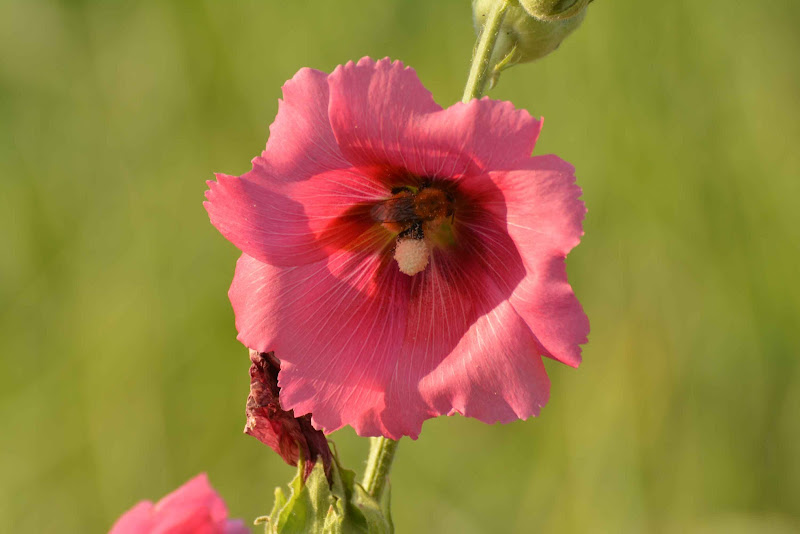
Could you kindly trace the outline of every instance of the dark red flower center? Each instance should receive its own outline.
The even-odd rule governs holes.
[[[456,193],[452,184],[441,182],[437,183],[429,179],[422,179],[413,184],[396,186],[391,189],[391,197],[372,206],[370,213],[374,221],[380,223],[384,228],[397,235],[394,255],[401,271],[412,276],[426,268],[431,247],[452,244],[453,240],[452,226],[455,222],[456,210]]]

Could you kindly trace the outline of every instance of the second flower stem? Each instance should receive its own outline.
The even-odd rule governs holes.
[[[366,468],[362,485],[371,496],[379,502],[388,481],[388,477],[396,451],[399,442],[382,437],[370,438],[370,450]]]
[[[488,14],[478,38],[474,51],[467,82],[461,102],[468,102],[475,98],[480,98],[484,91],[492,70],[491,59],[497,39],[506,11],[509,6],[509,0],[496,2]]]

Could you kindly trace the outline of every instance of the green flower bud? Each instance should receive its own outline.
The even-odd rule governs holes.
[[[520,5],[532,16],[544,20],[560,20],[570,18],[583,11],[591,0],[518,0]]]
[[[556,50],[563,40],[579,26],[585,16],[587,5],[592,0],[510,0],[490,62],[493,67],[490,76],[491,87],[495,85],[500,72],[518,63],[530,62],[541,58]],[[499,0],[473,0],[473,15],[476,31],[480,32],[489,12]]]

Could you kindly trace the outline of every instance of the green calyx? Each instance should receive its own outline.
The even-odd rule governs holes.
[[[255,523],[264,526],[265,534],[392,534],[394,530],[389,509],[390,493],[387,489],[379,499],[374,498],[359,484],[355,482],[355,473],[342,467],[334,454],[331,481],[326,477],[322,462],[317,462],[307,480],[303,480],[303,462],[298,462],[297,474],[290,484],[290,494],[288,498],[281,488],[275,489],[275,502],[270,515],[258,518]]]

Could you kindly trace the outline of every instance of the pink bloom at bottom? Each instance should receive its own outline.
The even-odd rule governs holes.
[[[227,519],[228,512],[225,503],[210,485],[206,474],[200,474],[154,504],[148,500],[140,502],[120,517],[111,529],[110,534],[248,534],[249,530],[245,526],[243,521]]]
[[[279,378],[281,406],[299,416],[311,413],[313,426],[329,433],[349,424],[362,436],[417,437],[426,418],[459,413],[488,423],[507,422],[536,415],[548,400],[550,384],[542,360],[543,355],[577,367],[589,329],[588,321],[566,278],[565,257],[580,241],[585,210],[571,165],[553,155],[530,157],[542,123],[510,103],[483,98],[441,109],[411,69],[395,61],[365,59],[338,67],[330,74],[303,68],[283,87],[283,97],[265,150],[252,161],[252,170],[240,176],[218,175],[207,193],[206,208],[215,227],[242,251],[230,291],[240,342],[259,353],[273,352],[281,363]]]

